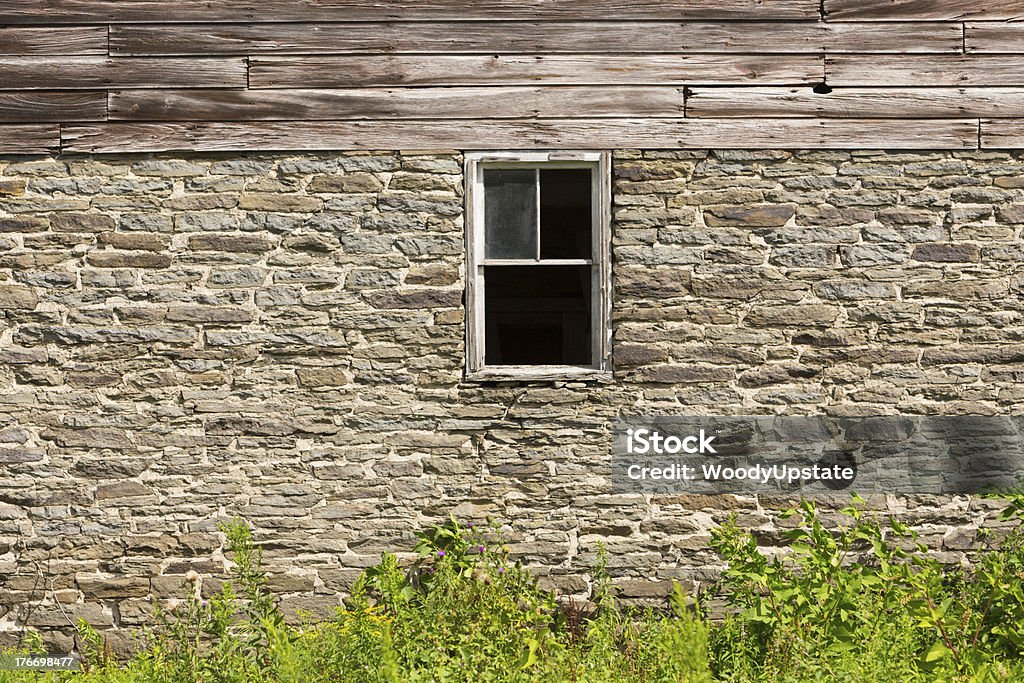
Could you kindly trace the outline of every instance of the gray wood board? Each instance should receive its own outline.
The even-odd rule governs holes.
[[[56,55],[60,56],[83,55],[106,55],[108,50],[108,29],[103,26],[87,26],[85,27],[48,27],[44,28],[26,27],[0,27],[0,55]]]
[[[109,98],[110,120],[153,121],[206,121],[374,119],[456,118],[467,119],[589,116],[649,117],[680,116],[684,114],[683,88],[670,86],[564,87],[507,87],[391,88],[248,90],[128,90],[111,92]]]
[[[758,83],[784,85],[820,82],[824,76],[823,59],[812,55],[771,57],[763,55],[591,55],[569,56],[561,55],[465,56],[461,55],[294,57],[255,57],[250,60],[250,88],[311,87],[502,85],[647,85],[703,83],[730,84]]]
[[[922,55],[892,56],[879,55],[875,56],[838,56],[825,58],[828,84],[835,86],[1024,86],[1024,60],[1019,56],[986,55],[982,56]]]
[[[125,58],[81,57],[62,58],[56,57],[0,57],[0,87],[7,89],[90,89],[110,87],[246,87],[246,64],[241,58]]]
[[[1024,19],[1024,7],[1019,0],[824,0],[825,19],[831,20],[876,21],[909,20],[940,20],[953,21],[969,19],[1004,20]]]
[[[874,148],[880,145],[892,149],[973,149],[978,143],[978,120],[848,120],[783,118],[779,119],[575,119],[512,121],[419,121],[412,125],[405,121],[367,121],[149,124],[115,123],[62,127],[63,148],[69,152],[109,152],[187,150],[195,151],[401,149],[436,150],[464,149],[593,148]]]
[[[113,55],[277,54],[402,54],[461,53],[499,54],[560,53],[690,53],[713,52],[762,54],[783,53],[959,53],[963,47],[962,24],[921,22],[905,23],[739,22],[619,22],[472,21],[466,22],[391,22],[357,23],[112,25],[109,46]]]
[[[0,150],[4,154],[45,154],[58,151],[60,144],[60,133],[58,124],[38,124],[36,125],[0,125]]]
[[[463,0],[278,0],[215,2],[204,0],[5,0],[0,6],[0,24],[100,23],[196,21],[232,22],[358,21],[465,19],[499,20],[506,19],[577,19],[584,18],[606,20],[646,19],[818,19],[819,0],[474,0],[470,2]]]
[[[105,92],[69,92],[21,91],[19,92],[0,92],[0,122],[32,122],[101,121],[107,118],[107,96]]]
[[[834,88],[830,93],[820,94],[806,87],[692,88],[687,99],[687,117],[782,117],[787,116],[841,118],[952,118],[975,117],[1020,117],[1024,112],[1024,88],[1001,87],[983,88],[860,88],[854,87]]]

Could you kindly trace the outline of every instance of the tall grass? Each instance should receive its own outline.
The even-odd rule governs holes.
[[[110,659],[101,634],[80,622],[79,637],[87,671],[80,673],[0,673],[0,683],[28,680],[128,683],[456,682],[747,682],[871,681],[879,683],[1024,681],[1024,538],[1019,525],[1024,504],[1018,495],[1005,513],[1019,524],[970,569],[948,569],[922,552],[912,531],[894,520],[884,524],[866,519],[855,504],[844,510],[848,523],[826,530],[812,502],[788,512],[797,518],[785,559],[770,559],[761,553],[754,538],[731,521],[714,531],[712,546],[729,566],[717,586],[694,603],[677,585],[663,610],[631,608],[618,601],[599,552],[594,592],[588,604],[561,603],[510,557],[493,532],[452,521],[419,534],[416,562],[404,567],[390,554],[360,576],[344,606],[329,620],[291,625],[283,617],[279,599],[268,590],[260,553],[248,526],[239,519],[223,526],[234,563],[233,580],[209,601],[194,597],[171,613],[159,611],[139,653],[125,663]],[[725,618],[712,620],[706,615],[713,600],[725,605]],[[30,634],[23,650],[38,652],[39,636]]]

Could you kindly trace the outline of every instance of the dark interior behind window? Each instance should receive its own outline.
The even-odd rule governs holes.
[[[540,171],[540,258],[545,259],[590,259],[592,254],[592,182],[590,169],[546,169]]]
[[[485,361],[487,365],[589,365],[592,361],[591,338],[591,266],[489,266],[485,269]]]

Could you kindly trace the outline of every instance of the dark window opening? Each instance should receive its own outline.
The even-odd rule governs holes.
[[[592,182],[590,169],[551,169],[540,171],[540,258],[545,259],[590,259],[592,254]]]
[[[485,286],[485,364],[492,365],[590,365],[592,361],[591,336],[591,265],[579,266],[488,266],[484,268]]]

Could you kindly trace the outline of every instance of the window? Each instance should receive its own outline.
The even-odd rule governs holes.
[[[609,254],[610,190],[610,161],[607,153],[595,152],[472,153],[466,155],[467,203],[467,376],[472,379],[547,379],[601,377],[609,374],[610,259]]]

